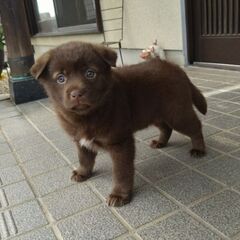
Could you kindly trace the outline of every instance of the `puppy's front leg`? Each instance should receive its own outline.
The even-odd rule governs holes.
[[[83,146],[79,146],[81,145],[78,143],[76,143],[78,150],[78,156],[80,165],[77,170],[74,170],[72,175],[71,179],[75,181],[80,182],[84,181],[90,177],[92,177],[91,176],[95,161],[95,156],[96,158],[97,153],[90,150],[89,150]]]
[[[135,150],[134,141],[133,137],[129,137],[127,140],[120,144],[115,145],[111,147],[110,152],[112,158],[113,164],[113,189],[107,200],[108,205],[118,207],[116,206],[121,206],[129,202],[130,202],[133,187],[134,175],[134,160]]]

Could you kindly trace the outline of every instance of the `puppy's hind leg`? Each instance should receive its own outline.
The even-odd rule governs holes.
[[[80,166],[75,170],[73,172],[71,179],[75,181],[80,182],[87,180],[90,176],[91,178],[93,168],[95,163],[95,160],[97,153],[90,150],[84,147],[79,145],[79,143],[76,143],[78,150],[78,155]]]
[[[160,135],[158,140],[152,140],[151,144],[149,145],[153,148],[162,148],[166,146],[170,137],[172,133],[172,128],[170,128],[168,124],[162,121],[155,124],[155,126],[159,128],[160,132]]]
[[[182,117],[177,118],[173,124],[173,128],[178,131],[191,138],[192,145],[192,149],[190,150],[190,154],[195,157],[201,157],[205,155],[205,145],[203,136],[202,131],[202,125],[196,114],[192,108],[191,108],[180,114],[177,115]]]
[[[196,157],[201,157],[205,155],[206,154],[205,149],[205,145],[203,136],[202,131],[199,131],[199,132],[191,137],[192,145],[192,149],[190,151],[191,156]]]

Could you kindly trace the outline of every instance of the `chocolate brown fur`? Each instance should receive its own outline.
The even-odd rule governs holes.
[[[193,103],[201,113],[205,114],[207,110],[206,100],[200,92],[192,83],[180,67],[158,58],[139,64],[117,68],[112,68],[116,64],[117,54],[112,50],[102,46],[79,42],[71,42],[60,46],[46,53],[38,59],[31,70],[33,76],[40,80],[52,101],[63,128],[74,140],[78,149],[80,165],[73,173],[72,180],[83,181],[91,176],[98,148],[104,149],[111,154],[113,165],[113,189],[107,201],[110,206],[120,206],[130,201],[133,187],[134,169],[134,159],[135,151],[133,133],[138,130],[154,125],[160,129],[160,137],[152,142],[151,147],[158,148],[166,146],[173,129],[190,137],[192,142],[191,154],[195,156],[201,156],[205,154],[205,147],[202,132],[201,123],[193,109]],[[62,84],[57,83],[57,79],[63,80],[62,73],[67,81]]]

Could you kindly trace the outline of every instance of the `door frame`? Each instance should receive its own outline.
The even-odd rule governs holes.
[[[189,23],[191,23],[191,18],[189,22],[189,19],[188,12],[190,0],[180,0],[181,21],[182,23],[182,40],[183,46],[184,64],[187,65],[191,64],[193,63],[192,52],[189,50],[193,48],[193,46],[192,41],[192,40],[194,40],[189,37],[192,36],[192,31],[189,31]]]
[[[193,65],[194,63],[194,38],[193,23],[193,19],[192,8],[194,0],[180,0],[181,9],[182,25],[182,30],[183,48],[183,52],[185,61],[185,65]],[[240,65],[231,64],[223,63],[202,62],[200,64],[200,62],[195,64],[198,66],[205,67],[217,68],[222,69],[235,70],[240,71]]]
[[[183,45],[183,49],[185,58],[185,64],[193,64],[194,60],[194,45],[193,28],[193,24],[192,7],[192,0],[181,0],[182,24]]]

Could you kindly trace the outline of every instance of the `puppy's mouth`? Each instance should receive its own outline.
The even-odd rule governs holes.
[[[71,110],[75,111],[80,110],[85,110],[91,107],[90,106],[89,104],[84,104],[80,103],[82,104],[78,104],[71,107]]]
[[[71,110],[76,111],[81,110],[85,110],[89,108],[90,108],[91,104],[87,102],[80,101],[76,101],[76,103],[75,104],[71,106]]]

